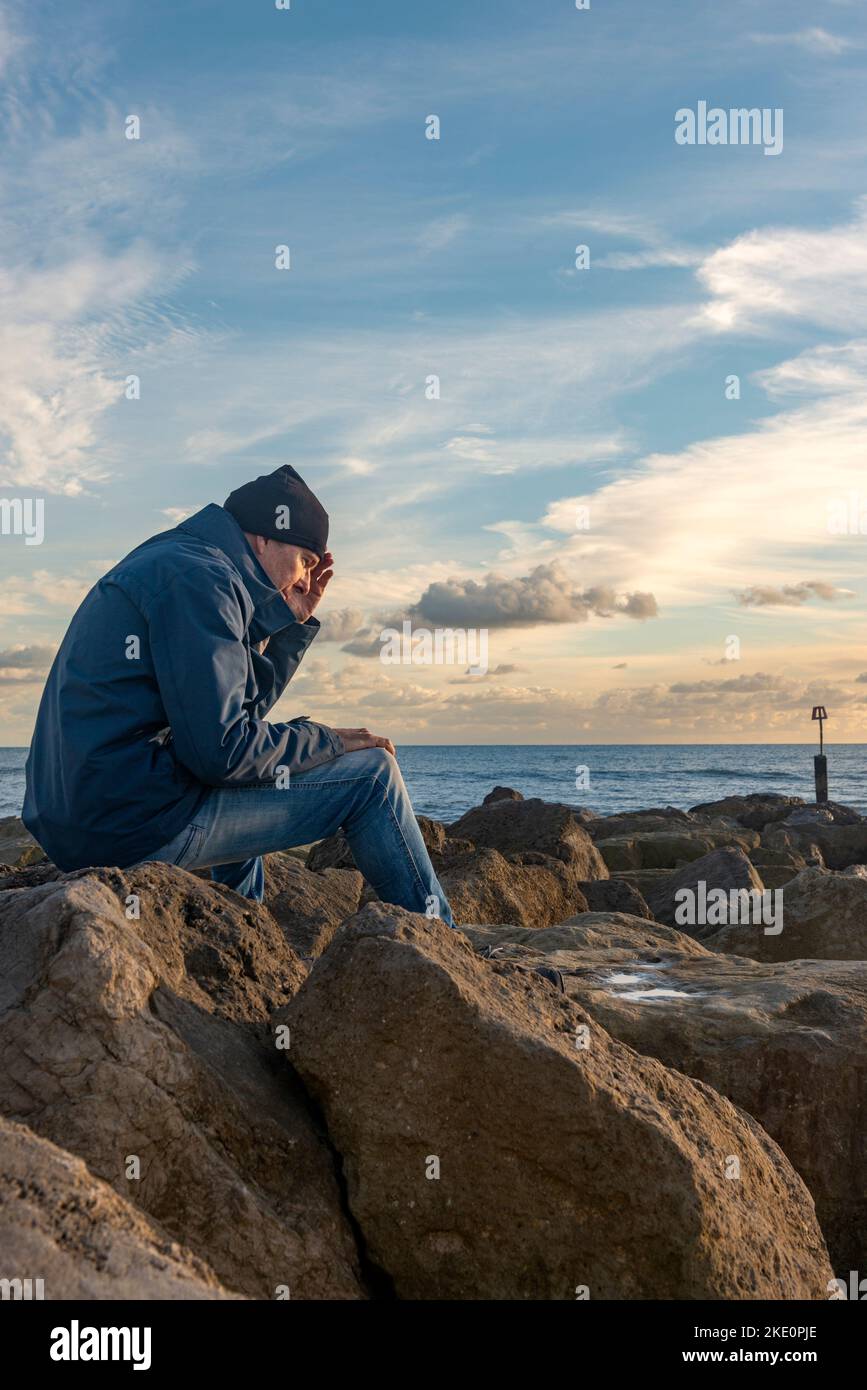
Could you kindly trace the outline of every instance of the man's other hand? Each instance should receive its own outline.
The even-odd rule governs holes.
[[[390,739],[386,737],[373,735],[367,728],[334,728],[333,732],[339,735],[344,743],[346,752],[358,751],[362,749],[377,747],[382,747],[395,756],[395,749]]]

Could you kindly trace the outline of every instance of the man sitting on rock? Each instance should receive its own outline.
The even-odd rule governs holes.
[[[263,900],[263,855],[345,832],[358,867],[382,900],[453,922],[447,899],[436,877],[388,738],[373,735],[365,728],[331,728],[302,717],[270,723],[267,714],[282,695],[320,627],[314,612],[333,573],[326,511],[294,469],[286,465],[233,491],[222,507],[212,503],[186,521],[138,546],[95,585],[75,614],[47,679],[26,767],[27,784],[22,821],[62,870],[159,860],[189,869],[211,865],[212,877],[250,898]]]

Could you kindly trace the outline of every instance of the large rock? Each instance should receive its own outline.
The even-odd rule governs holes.
[[[533,849],[504,853],[453,836],[442,823],[425,817],[417,818],[435,870],[448,897],[455,921],[460,924],[509,922],[531,926],[546,926],[587,907],[582,876],[584,868],[605,869],[585,834],[568,813],[558,818],[557,824],[566,830],[566,839],[555,833],[545,843],[558,853],[543,853]],[[345,836],[337,835],[314,846],[307,858],[307,868],[326,875],[355,864]],[[490,804],[490,808],[542,805],[546,804],[503,799]],[[377,900],[369,885],[361,902]],[[568,830],[575,827],[577,851],[568,837]],[[545,839],[541,830],[536,838]]]
[[[794,870],[792,877],[807,866],[806,860],[800,852],[787,848],[774,848],[761,843],[758,847],[751,852],[750,857],[756,865],[785,867]]]
[[[514,789],[497,785],[483,798],[483,804],[486,805],[499,800],[508,800],[519,801],[524,799],[523,794]]]
[[[781,849],[802,854],[808,863],[835,870],[843,870],[851,865],[867,863],[867,821],[851,824],[824,823],[809,819],[804,822],[791,823],[787,821],[768,827],[762,834],[762,847]]]
[[[775,793],[763,793],[730,796],[713,802],[700,804],[691,808],[690,815],[695,818],[716,820],[722,818],[731,818],[745,827],[761,831],[766,825],[784,820],[794,809],[805,806],[802,798]]]
[[[595,819],[586,827],[594,840],[628,837],[639,833],[650,832],[689,832],[690,828],[695,828],[695,823],[689,813],[673,807],[665,807],[640,811],[620,812]]]
[[[596,840],[596,846],[603,857],[610,873],[639,870],[666,869],[673,870],[684,864],[700,858],[717,848],[732,846],[748,851],[759,845],[759,836],[757,832],[735,826],[727,827],[716,826],[662,831],[641,831],[633,834]]]
[[[343,833],[340,832],[323,840],[313,843],[307,852],[305,864],[310,871],[322,873],[328,869],[347,869],[357,871],[357,866],[348,841]]]
[[[611,876],[611,882],[623,883],[635,889],[647,903],[652,893],[671,875],[672,869],[640,870],[616,871]]]
[[[302,856],[292,850],[269,854],[264,857],[265,881],[265,905],[282,930],[287,942],[303,959],[313,958],[324,949],[340,922],[353,914],[361,904],[364,881],[355,868],[333,869],[325,867],[312,873],[304,866],[308,853],[313,847],[306,847]],[[0,889],[40,886],[45,883],[68,879],[86,873],[105,878],[105,869],[84,870],[75,875],[66,875],[48,860],[44,858],[25,867],[0,866]],[[192,877],[214,888],[240,907],[245,901],[224,886],[213,884],[210,869],[192,870]],[[351,855],[344,840],[347,864],[351,865]]]
[[[784,1157],[754,1121],[704,1086],[618,1044],[546,982],[508,963],[479,961],[466,938],[437,921],[372,904],[343,926],[285,1012],[293,1030],[293,1060],[323,1108],[333,1141],[343,1158],[350,1203],[373,1262],[392,1277],[398,1297],[427,1299],[571,1299],[585,1285],[593,1298],[822,1298],[832,1275],[807,1191]]]
[[[21,867],[0,864],[0,891],[11,888],[32,887],[40,886],[45,883],[56,881],[64,877],[62,871],[46,858],[28,865]]]
[[[320,872],[312,872],[296,859],[286,854],[272,854],[267,857],[265,865],[266,888],[265,905],[282,929],[288,942],[302,957],[309,958],[319,955],[326,947],[340,923],[354,913],[360,905],[364,880],[358,870],[327,868]]]
[[[36,840],[28,832],[18,816],[0,818],[0,864],[16,867],[22,867],[45,859],[44,853]]]
[[[732,889],[763,892],[764,884],[745,853],[739,848],[727,846],[712,851],[688,864],[649,892],[648,902],[658,920],[671,925],[682,925],[688,933],[701,939],[717,930],[715,926],[698,923],[688,926],[676,923],[675,915],[677,908],[676,894],[683,888],[698,893],[699,883],[704,883],[708,892],[713,889],[721,889],[729,893]]]
[[[546,927],[576,912],[587,911],[588,904],[572,866],[550,856],[538,854],[512,855],[507,859],[492,848],[477,850],[469,845],[464,851],[448,857],[437,871],[457,924],[510,922],[529,927]]]
[[[762,844],[750,853],[750,859],[766,888],[775,888],[782,887],[796,877],[807,865],[806,857],[797,850],[786,848],[773,848]],[[821,857],[817,852],[817,863],[822,864]]]
[[[461,929],[476,951],[489,957],[535,963],[543,959],[570,974],[596,972],[601,965],[614,966],[641,959],[658,964],[686,956],[707,956],[708,950],[694,939],[667,926],[625,913],[600,911],[577,914],[570,919],[547,928],[529,929],[507,924],[468,926]]]
[[[580,883],[580,887],[586,899],[588,910],[626,913],[653,920],[654,915],[639,888],[624,878],[612,878]]]
[[[643,1052],[704,1081],[753,1115],[779,1144],[812,1193],[837,1273],[867,1266],[867,1138],[862,1120],[867,1103],[867,967],[864,963],[800,961],[772,965],[723,956],[665,958],[657,951],[639,953],[592,983],[583,953],[575,958],[576,974],[564,975],[567,991],[611,1033]]]
[[[774,889],[783,888],[796,877],[799,870],[792,866],[785,866],[773,863],[767,863],[760,860],[752,861],[756,872],[766,889]]]
[[[797,828],[790,828],[784,823],[774,823],[761,832],[760,846],[751,854],[756,861],[797,864],[798,869],[808,866],[826,868],[824,857],[814,837],[799,832]]]
[[[210,1300],[238,1297],[224,1290],[211,1269],[190,1251],[177,1244],[106,1183],[95,1177],[83,1162],[22,1126],[0,1118],[0,1246],[4,1278],[22,1280],[21,1288],[13,1285],[9,1296],[21,1298],[27,1294],[47,1300]]]
[[[786,824],[793,825],[819,824],[834,825],[853,825],[865,823],[865,817],[856,809],[834,802],[813,803],[794,808],[786,818]]]
[[[134,871],[102,870],[73,875],[40,887],[0,893],[0,1111],[83,1158],[91,1170],[209,1264],[227,1288],[257,1298],[273,1297],[278,1286],[288,1285],[293,1298],[363,1297],[354,1240],[344,1213],[330,1149],[311,1117],[306,1097],[271,1040],[267,1019],[296,990],[306,971],[266,909],[170,866],[149,863]],[[129,1176],[131,1157],[140,1159],[140,1177]]]
[[[867,879],[856,873],[838,873],[809,867],[787,882],[782,890],[782,932],[767,935],[760,924],[730,924],[703,938],[710,949],[738,954],[759,961],[784,961],[800,959],[832,959],[867,961]]]
[[[535,798],[521,801],[501,800],[472,809],[447,829],[450,838],[469,841],[478,848],[494,849],[505,856],[535,852],[558,859],[574,868],[578,880],[591,880],[608,878],[608,870],[587,832],[580,823],[573,808],[555,803],[548,803]]]

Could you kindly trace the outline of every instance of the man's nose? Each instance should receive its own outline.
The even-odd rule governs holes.
[[[302,592],[306,594],[310,592],[310,578],[309,573],[305,572],[297,582],[302,585]]]

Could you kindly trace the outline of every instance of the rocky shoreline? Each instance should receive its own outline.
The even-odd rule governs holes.
[[[252,904],[204,876],[160,864],[60,873],[13,817],[0,822],[0,1278],[43,1279],[46,1298],[825,1299],[867,1261],[867,1137],[864,1129],[867,1015],[867,818],[849,808],[760,793],[681,810],[665,807],[604,817],[500,788],[450,826],[421,817],[424,838],[461,930],[377,902],[342,837],[268,858],[266,903]],[[725,918],[726,904],[760,905],[763,895],[779,901],[780,930],[756,913]]]

